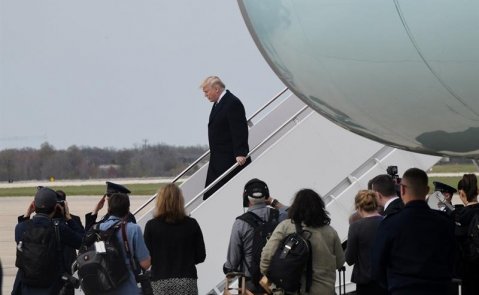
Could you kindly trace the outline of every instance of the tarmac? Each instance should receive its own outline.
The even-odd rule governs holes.
[[[15,266],[16,246],[14,239],[14,230],[17,223],[17,217],[24,214],[27,208],[33,199],[33,197],[1,197],[0,202],[0,256],[3,268],[3,277],[2,294],[10,294],[12,290],[13,284],[17,270]],[[84,216],[93,209],[101,196],[66,196],[71,213],[80,216],[84,225]],[[152,196],[130,196],[131,208],[132,212]],[[106,205],[100,212],[100,216],[106,213]],[[35,186],[40,184],[36,181]]]
[[[117,182],[117,181],[123,185],[132,184],[159,183],[171,183],[174,178],[164,177],[157,177],[153,178],[121,178],[121,180],[115,179],[108,179],[74,180],[58,180],[50,181],[46,180],[42,181],[36,180],[23,181],[5,182],[0,182],[0,188],[30,187],[43,186],[51,187],[58,186],[73,186],[96,185],[105,185],[105,181],[110,181]],[[186,179],[181,178],[177,181],[182,182]]]

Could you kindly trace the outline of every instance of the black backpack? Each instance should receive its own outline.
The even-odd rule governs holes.
[[[290,234],[282,240],[272,258],[267,273],[268,279],[275,284],[277,288],[281,288],[287,293],[294,293],[300,290],[302,273],[303,274],[306,269],[306,292],[309,292],[312,280],[312,258],[311,245],[309,239],[311,236],[311,232],[302,229],[301,225],[295,224],[296,228],[296,232]]]
[[[475,262],[479,262],[479,213],[476,213],[471,220],[471,221],[469,225],[467,234],[465,254],[469,261]]]
[[[45,225],[34,225],[32,220],[26,220],[26,228],[22,235],[22,239],[17,246],[15,265],[23,272],[22,283],[30,287],[47,288],[51,286],[55,281],[60,279],[60,263],[59,258],[61,254],[61,247],[59,237],[59,220],[53,220],[51,224]]]
[[[99,229],[100,224],[95,224],[88,232],[80,249],[79,254],[76,260],[76,266],[78,269],[78,276],[80,280],[80,285],[85,294],[99,294],[112,291],[129,278],[129,270],[126,264],[122,248],[123,244],[116,236],[117,231],[123,226],[125,226],[124,222],[119,221],[108,229],[103,231]]]
[[[253,212],[247,212],[236,218],[246,222],[254,228],[253,238],[252,261],[252,265],[248,266],[248,269],[251,275],[252,282],[258,287],[260,287],[259,282],[261,279],[262,275],[260,271],[260,263],[262,250],[266,243],[269,238],[278,224],[279,212],[277,209],[269,208],[269,217],[266,222]]]

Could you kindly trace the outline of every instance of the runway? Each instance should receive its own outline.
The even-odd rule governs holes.
[[[16,245],[14,239],[14,229],[17,222],[17,217],[25,213],[26,209],[33,199],[33,197],[1,197],[0,202],[0,257],[2,261],[4,275],[3,279],[2,294],[10,294],[11,292],[17,268],[15,266]],[[67,198],[71,213],[80,216],[84,224],[84,215],[92,210],[100,198],[100,196],[73,196]],[[131,196],[130,199],[132,212],[147,200],[151,196]],[[101,216],[107,211],[105,206],[100,213]]]
[[[130,184],[138,184],[161,183],[171,183],[174,178],[166,177],[152,177],[150,178],[127,178],[105,179],[100,179],[84,180],[80,179],[70,180],[60,180],[50,181],[46,180],[42,181],[35,180],[25,181],[16,181],[11,183],[5,182],[0,182],[0,188],[30,187],[43,186],[51,187],[60,186],[72,186],[95,185],[104,185],[106,181],[111,181],[120,183],[125,185]],[[186,179],[180,178],[178,182],[184,181]]]

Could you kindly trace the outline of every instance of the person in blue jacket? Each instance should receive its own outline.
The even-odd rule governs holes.
[[[124,193],[114,193],[109,197],[108,206],[108,218],[99,224],[100,230],[106,230],[113,226],[120,221],[126,221],[126,236],[133,260],[128,256],[125,247],[123,251],[125,262],[129,270],[129,279],[120,284],[117,288],[108,293],[103,294],[106,295],[138,295],[142,294],[141,290],[138,287],[136,277],[139,274],[134,272],[136,267],[131,264],[135,263],[140,266],[143,270],[147,270],[151,265],[151,261],[150,254],[145,243],[141,229],[139,225],[128,220],[130,205],[130,201],[128,195]],[[124,246],[122,234],[122,230],[118,230],[116,233],[118,241],[119,239]]]

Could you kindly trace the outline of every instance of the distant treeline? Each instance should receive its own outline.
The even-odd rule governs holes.
[[[57,179],[78,179],[101,178],[130,177],[144,177],[175,176],[195,160],[208,149],[204,146],[191,146],[183,147],[160,144],[118,150],[109,148],[105,149],[100,148],[71,146],[65,150],[56,150],[51,144],[43,143],[39,149],[28,148],[18,149],[8,149],[0,151],[0,181],[37,180],[49,179],[53,177]]]

